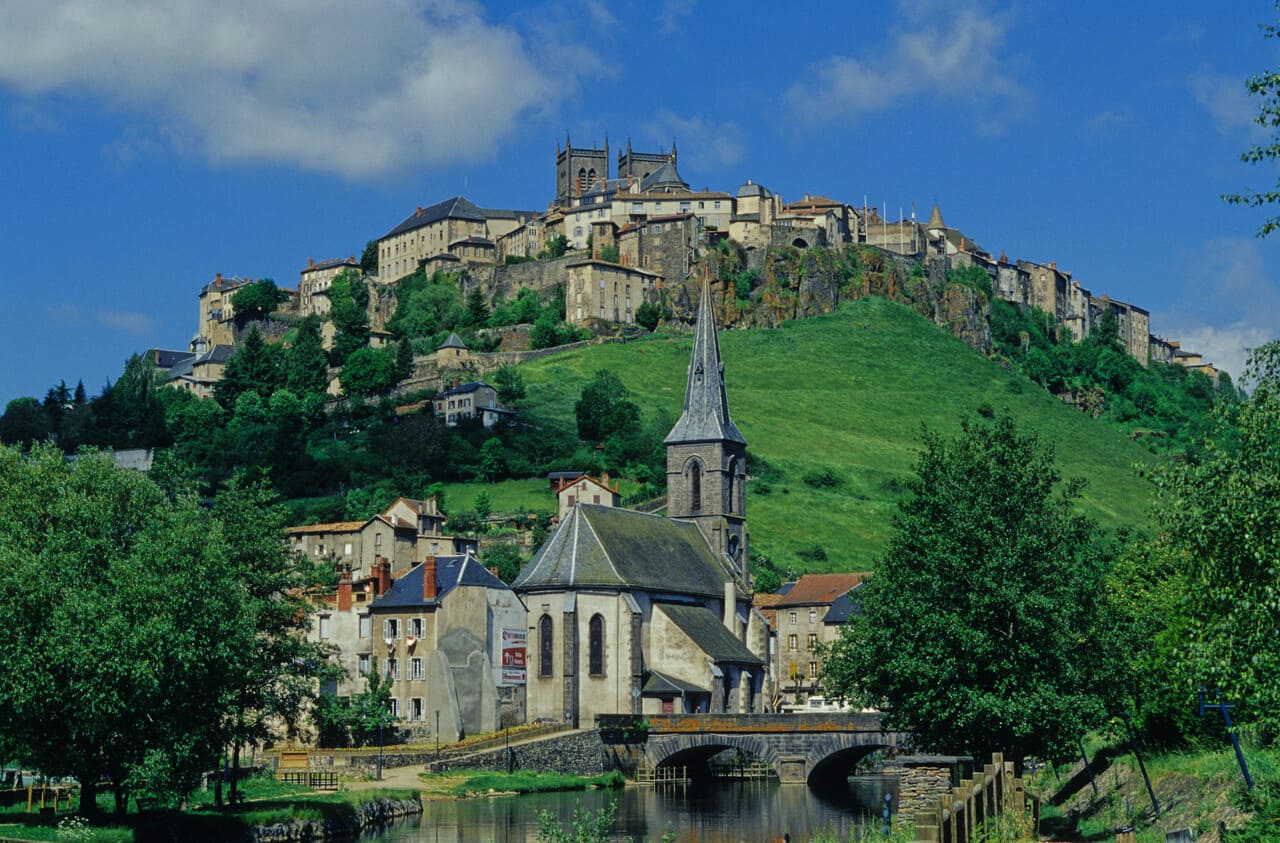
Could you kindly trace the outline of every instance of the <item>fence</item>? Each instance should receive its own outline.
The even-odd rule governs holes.
[[[935,803],[915,812],[915,843],[969,843],[984,826],[1004,813],[1013,811],[1031,815],[1033,826],[1038,826],[1039,802],[1035,797],[1027,794],[1023,780],[1015,774],[1014,762],[1006,762],[1001,754],[994,754],[991,762],[968,779],[937,797]]]

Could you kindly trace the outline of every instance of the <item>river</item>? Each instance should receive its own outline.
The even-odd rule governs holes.
[[[823,794],[801,785],[780,785],[774,780],[738,782],[721,780],[682,787],[629,786],[621,790],[554,793],[426,802],[424,814],[361,839],[399,843],[537,843],[537,815],[545,809],[567,821],[576,810],[595,812],[616,799],[618,808],[611,841],[640,841],[656,843],[670,830],[678,843],[767,843],[790,833],[793,843],[808,841],[813,833],[830,829],[840,841],[847,840],[852,829],[866,822],[879,822],[885,792],[892,792],[896,809],[897,780],[891,777],[860,776],[850,778],[846,786]]]

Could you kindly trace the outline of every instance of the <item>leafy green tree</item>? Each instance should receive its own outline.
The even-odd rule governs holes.
[[[481,479],[487,482],[494,482],[506,475],[507,470],[506,449],[499,437],[491,437],[484,442],[480,450],[480,457],[479,474]]]
[[[281,377],[278,349],[268,344],[257,327],[253,326],[227,362],[221,379],[214,384],[214,397],[224,408],[232,409],[243,392],[251,391],[264,398],[268,396],[280,385]]]
[[[1255,723],[1274,734],[1280,726],[1280,634],[1280,467],[1280,341],[1273,341],[1252,351],[1245,377],[1254,383],[1253,393],[1241,405],[1220,411],[1217,425],[1196,462],[1173,463],[1153,471],[1156,490],[1154,510],[1163,540],[1187,573],[1189,628],[1184,644],[1189,672],[1200,684],[1219,691],[1240,709],[1232,717],[1242,723]]]
[[[494,375],[494,383],[498,398],[503,404],[510,405],[525,398],[527,394],[525,383],[522,374],[512,366],[503,366]]]
[[[616,374],[609,370],[603,369],[597,371],[594,377],[582,390],[580,398],[575,405],[575,416],[579,435],[583,440],[602,441],[615,433],[640,426],[640,413],[638,405],[630,400],[631,394]]]
[[[413,347],[408,339],[403,339],[395,344],[395,375],[397,384],[413,376],[415,364]]]
[[[558,234],[547,241],[547,253],[550,258],[554,259],[562,257],[565,255],[569,247],[568,238],[563,234]]]
[[[503,543],[489,546],[484,551],[484,561],[486,565],[497,568],[499,578],[510,584],[518,575],[524,563],[517,545],[513,543]]]
[[[368,275],[376,275],[378,270],[378,252],[377,241],[371,240],[366,243],[360,261],[360,268],[362,272]]]
[[[241,287],[231,295],[231,302],[237,323],[242,326],[250,321],[261,319],[275,311],[280,304],[287,300],[288,294],[278,289],[273,279],[263,279]]]
[[[387,394],[394,386],[397,381],[397,372],[393,349],[377,349],[365,347],[354,350],[347,358],[340,375],[344,395],[361,397]]]
[[[18,445],[24,448],[30,447],[34,443],[48,438],[51,433],[48,416],[36,399],[31,397],[21,397],[8,402],[4,414],[0,418],[0,443],[11,445]]]
[[[962,433],[953,441],[927,430],[906,499],[900,502],[889,547],[863,597],[863,613],[844,629],[830,652],[821,682],[830,693],[884,706],[887,724],[918,734],[925,745],[941,751],[1068,757],[1077,736],[1104,721],[1108,709],[1100,690],[1113,673],[1096,645],[1094,605],[1106,571],[1103,557],[1094,543],[1095,525],[1074,511],[1083,482],[1061,482],[1051,448],[1020,432],[1006,414],[987,424],[962,423]]]
[[[468,328],[479,328],[488,324],[491,314],[490,308],[480,287],[476,285],[468,294],[466,298],[466,309],[460,326]]]
[[[646,300],[637,308],[636,315],[636,322],[648,330],[652,331],[656,329],[661,319],[664,318],[664,308],[658,303]]]
[[[343,270],[332,281],[329,292],[331,301],[330,318],[336,331],[330,358],[332,365],[341,366],[352,352],[367,345],[370,334],[370,328],[367,309],[369,298],[368,289],[363,279],[350,270]]]
[[[330,694],[322,694],[316,703],[315,718],[321,745],[326,747],[365,746],[377,744],[380,724],[384,731],[395,726],[398,721],[390,714],[391,680],[380,678],[376,671],[366,674],[366,689],[349,700],[341,700]]]
[[[244,589],[225,562],[231,551],[220,525],[192,497],[169,498],[145,476],[116,468],[109,455],[86,453],[71,463],[53,446],[36,446],[28,459],[12,448],[0,453],[0,618],[0,672],[5,678],[0,700],[0,754],[53,775],[74,775],[81,784],[81,810],[95,814],[97,782],[107,775],[116,783],[116,807],[122,811],[130,787],[147,787],[157,792],[189,792],[226,742],[224,709],[253,643],[242,625]]]
[[[1248,164],[1274,164],[1280,157],[1280,70],[1268,69],[1249,78],[1246,83],[1249,94],[1261,100],[1254,122],[1265,129],[1269,136],[1267,140],[1257,143],[1241,154],[1241,160]],[[1280,181],[1275,188],[1264,190],[1247,189],[1239,193],[1222,194],[1221,198],[1228,203],[1253,207],[1270,206],[1280,201]],[[1265,237],[1280,227],[1280,214],[1266,218],[1257,231],[1257,237]],[[1259,24],[1265,40],[1280,37],[1280,24]]]
[[[474,501],[473,507],[476,514],[481,520],[485,519],[492,514],[492,503],[487,492],[481,491],[477,495]]]
[[[328,359],[323,347],[319,319],[313,315],[305,317],[298,325],[292,345],[285,351],[282,365],[284,386],[300,396],[325,393],[328,386]]]

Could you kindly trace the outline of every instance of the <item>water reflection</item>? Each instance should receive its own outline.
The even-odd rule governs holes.
[[[864,775],[819,791],[796,785],[782,786],[773,781],[715,782],[680,788],[629,787],[616,791],[597,791],[428,802],[424,815],[365,838],[400,843],[485,843],[536,843],[538,814],[546,809],[566,822],[577,810],[597,811],[615,799],[618,804],[613,841],[657,841],[669,830],[679,843],[765,843],[790,832],[793,841],[807,841],[816,831],[832,829],[842,841],[857,826],[865,822],[879,822],[884,792],[892,792],[896,806],[896,778]]]

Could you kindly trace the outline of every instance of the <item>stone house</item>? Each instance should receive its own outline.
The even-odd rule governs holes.
[[[449,555],[474,550],[477,545],[476,539],[444,535],[442,531],[446,519],[437,507],[435,499],[417,500],[402,497],[393,502],[386,510],[366,520],[327,523],[287,528],[286,533],[296,551],[314,559],[329,559],[358,579],[372,576],[377,563],[384,559],[391,563],[391,570],[398,574],[428,555]]]
[[[437,736],[451,742],[470,734],[497,731],[500,727],[524,722],[524,635],[527,611],[512,589],[470,555],[427,557],[398,578],[368,606],[373,635],[370,668],[391,681],[392,713],[402,720],[413,737]]]
[[[201,398],[212,398],[214,384],[222,378],[225,366],[235,350],[232,345],[216,345],[207,350],[191,354],[176,361],[168,370],[165,381],[166,385],[189,392]]]
[[[617,507],[620,503],[619,489],[617,484],[610,486],[607,472],[598,480],[588,475],[584,474],[558,481],[555,487],[557,499],[557,521],[563,521],[574,506],[584,503],[609,507]]]
[[[199,294],[199,314],[197,331],[191,343],[191,351],[201,352],[219,345],[231,346],[235,344],[234,310],[231,300],[234,293],[242,287],[251,283],[250,279],[236,277],[223,279],[222,273],[217,273],[214,280],[203,286]]]
[[[615,240],[621,264],[645,269],[671,281],[680,281],[686,278],[692,269],[703,237],[703,225],[693,212],[668,216],[650,218],[642,222],[630,223],[618,229]]]
[[[436,255],[449,252],[449,245],[469,236],[487,237],[487,221],[483,210],[461,195],[425,208],[421,207],[377,241],[379,278],[397,279],[414,272],[421,261]]]
[[[745,477],[745,439],[730,420],[708,286],[703,284],[683,413],[668,437],[668,517],[580,502],[570,510],[512,585],[529,610],[528,631],[531,653],[527,691],[529,718],[544,718],[589,727],[598,713],[652,714],[679,711],[762,712],[772,690],[766,683],[767,625],[748,600],[750,582],[743,488]]]
[[[822,672],[820,645],[828,645],[838,637],[840,623],[849,616],[845,607],[830,618],[835,602],[846,597],[870,575],[864,573],[803,574],[771,607],[776,619],[777,649],[774,666],[778,693],[788,701],[801,701],[819,691]]]
[[[583,327],[596,321],[633,324],[640,305],[655,296],[662,278],[654,272],[636,267],[590,258],[570,262],[566,265],[565,320]]]
[[[496,389],[480,380],[461,384],[455,382],[454,386],[435,395],[433,399],[435,414],[443,420],[446,426],[453,427],[466,420],[480,417],[483,409],[499,408]]]
[[[297,310],[300,317],[315,315],[323,318],[328,315],[331,309],[331,302],[328,291],[334,279],[344,270],[349,270],[358,275],[360,271],[360,264],[353,256],[343,259],[326,260],[317,263],[309,258],[307,267],[301,270],[297,294]]]

